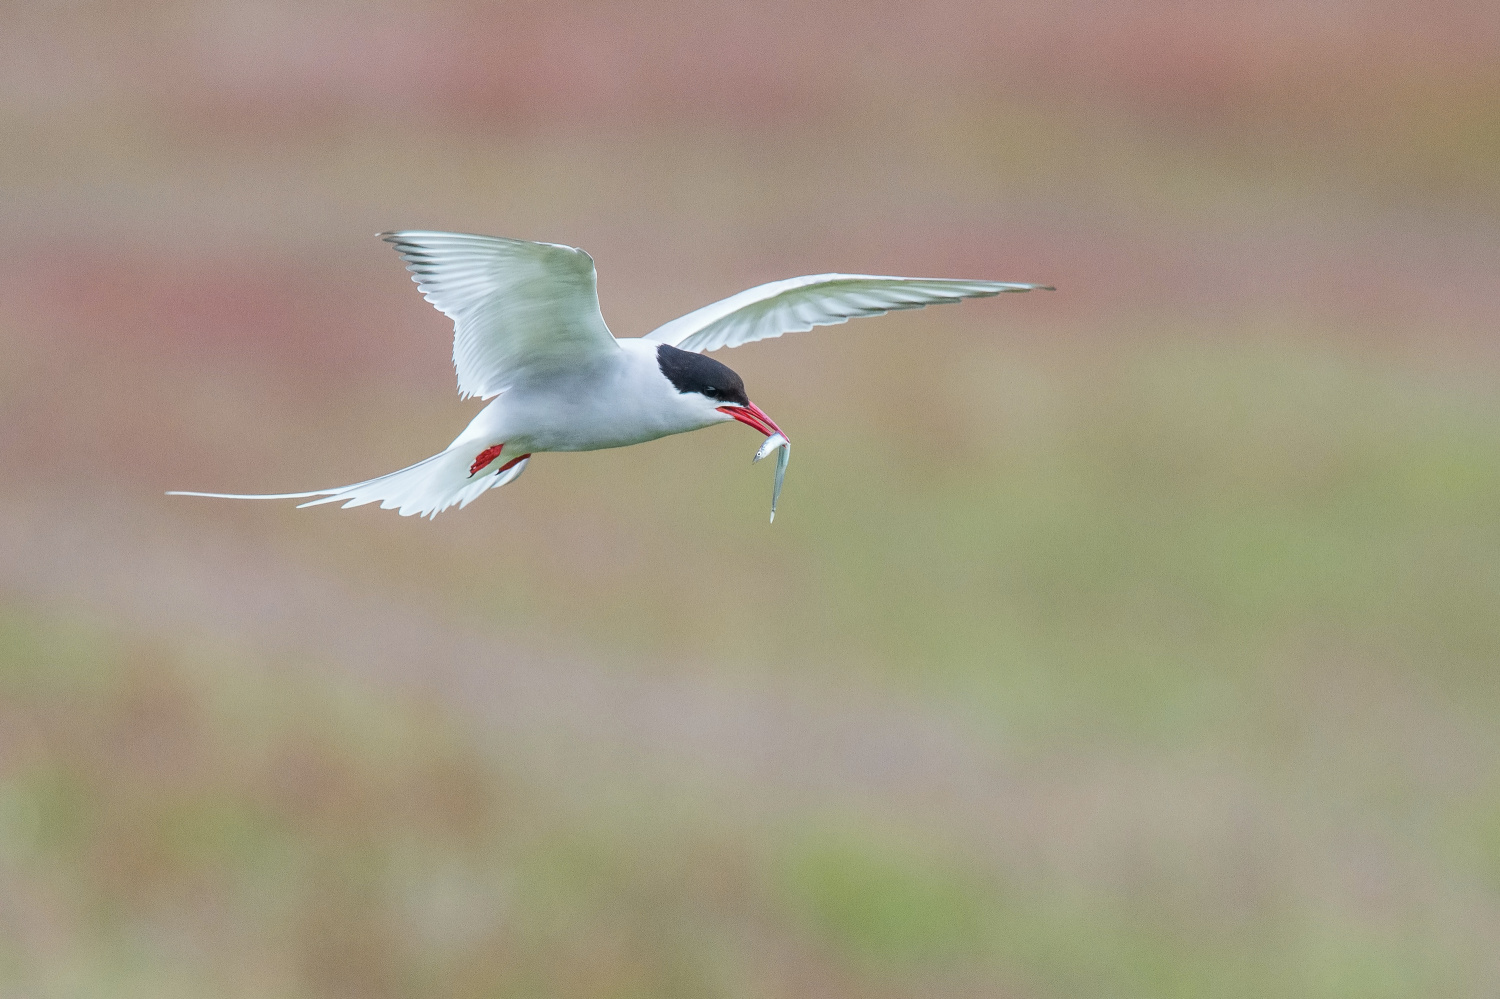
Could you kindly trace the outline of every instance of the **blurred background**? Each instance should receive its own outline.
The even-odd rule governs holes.
[[[0,8],[0,997],[1494,996],[1500,987],[1500,25],[1492,0],[1374,0],[714,3],[21,0]],[[166,498],[164,490],[276,491],[345,484],[406,465],[443,447],[479,407],[455,397],[448,321],[422,301],[378,229],[447,228],[582,245],[597,259],[603,313],[622,337],[764,280],[832,270],[1049,282],[1060,290],[911,312],[751,345],[724,356],[798,444],[777,524],[766,525],[771,469],[748,462],[760,438],[735,425],[609,453],[540,456],[521,482],[427,523],[386,512]]]

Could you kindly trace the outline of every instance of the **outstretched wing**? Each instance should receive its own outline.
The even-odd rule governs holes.
[[[461,397],[493,398],[525,374],[576,366],[589,356],[620,349],[600,315],[593,259],[582,250],[562,245],[476,235],[425,231],[405,231],[380,234],[398,250],[424,297],[456,323],[453,356]]]
[[[1042,285],[969,280],[912,278],[867,275],[825,274],[797,277],[757,286],[668,322],[643,338],[702,353],[825,325],[844,323],[851,318],[882,315],[888,312],[1014,292],[1053,288]]]

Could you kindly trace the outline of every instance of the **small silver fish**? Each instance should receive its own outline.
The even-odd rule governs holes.
[[[777,433],[768,437],[759,449],[753,459],[753,463],[757,463],[768,455],[774,448],[781,448],[777,460],[770,515],[770,522],[774,522],[776,508],[783,485],[787,466],[789,462],[790,442],[783,434]]]

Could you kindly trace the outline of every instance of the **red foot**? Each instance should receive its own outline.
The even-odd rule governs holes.
[[[502,453],[503,443],[487,448],[478,454],[471,466],[469,476],[471,477],[490,463]]]
[[[478,454],[471,466],[469,475],[471,477],[491,463],[497,457],[501,454],[504,444],[499,444],[486,449]],[[501,474],[532,455],[528,453],[511,459],[497,469],[496,474]]]

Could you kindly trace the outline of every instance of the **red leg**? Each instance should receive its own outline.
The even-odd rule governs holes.
[[[496,474],[501,474],[515,465],[531,456],[532,454],[528,453],[519,456],[508,461],[498,469]]]

